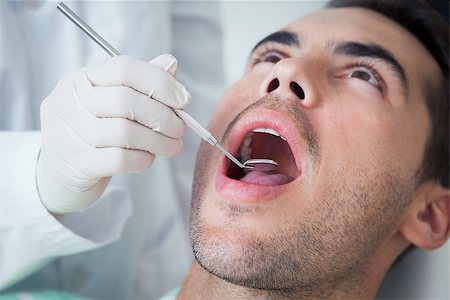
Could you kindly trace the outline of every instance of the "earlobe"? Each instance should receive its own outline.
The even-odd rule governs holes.
[[[432,250],[437,248],[444,244],[450,237],[450,190],[434,183],[429,189],[427,188],[425,193],[421,195],[419,200],[406,217],[401,225],[399,229],[400,234],[410,243],[425,250]]]

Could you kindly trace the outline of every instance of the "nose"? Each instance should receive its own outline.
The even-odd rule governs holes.
[[[308,95],[306,76],[303,71],[304,67],[296,58],[287,58],[282,60],[281,60],[274,65],[263,81],[261,88],[261,93],[264,95],[269,93],[273,93],[277,94],[283,98],[290,97],[290,98],[294,97],[302,102],[303,105],[308,105],[308,100],[310,95]]]

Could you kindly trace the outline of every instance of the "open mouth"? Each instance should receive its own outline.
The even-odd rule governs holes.
[[[296,161],[290,146],[286,138],[272,128],[266,127],[261,127],[250,130],[244,137],[235,155],[242,163],[250,159],[269,159],[278,163],[278,168],[272,171],[265,171],[255,170],[245,171],[234,164],[230,163],[226,173],[227,177],[244,183],[264,185],[281,185],[289,183],[300,176],[300,171],[297,166]]]

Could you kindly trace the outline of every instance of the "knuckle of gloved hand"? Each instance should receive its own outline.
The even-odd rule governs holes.
[[[154,161],[155,157],[155,155],[151,153],[143,151],[141,152],[143,152],[141,156],[138,158],[136,162],[137,170],[142,170],[146,169],[152,165]]]
[[[75,84],[76,72],[70,72],[72,73],[67,73],[62,76],[58,81],[56,85],[51,92],[46,98],[44,101],[47,103],[50,102],[54,102],[58,104],[62,102],[63,101],[67,101],[72,99],[73,92],[75,88]]]
[[[121,113],[128,112],[129,110],[132,106],[131,99],[133,96],[131,92],[128,87],[119,87],[115,92],[113,96],[113,98],[111,102],[111,109],[118,115]]]
[[[128,158],[128,154],[126,149],[120,148],[116,148],[113,153],[110,161],[110,165],[109,168],[111,168],[112,175],[115,175],[125,173],[130,167],[130,162]]]
[[[170,127],[170,133],[169,130],[168,130],[169,134],[166,134],[170,137],[175,139],[179,139],[183,137],[186,133],[187,131],[187,127],[185,123],[174,114],[173,118],[168,118],[165,122],[168,129],[169,129]]]
[[[166,148],[165,151],[167,157],[172,157],[178,155],[181,151],[183,147],[183,143],[181,139],[172,139],[171,143],[168,143]]]
[[[55,121],[56,114],[57,116],[61,115],[56,111],[59,109],[58,104],[58,99],[54,99],[56,98],[51,94],[46,98],[44,100],[41,104],[40,107],[40,112],[39,110],[40,115],[41,125],[44,121],[48,121],[50,120]]]
[[[84,73],[84,69],[79,69],[72,72],[67,73],[62,76],[56,85],[64,88],[72,88],[75,86],[76,82]]]
[[[152,86],[150,90],[151,94],[149,95],[159,100],[163,100],[159,98],[161,98],[161,91],[166,91],[170,89],[171,89],[170,81],[164,76],[154,76],[154,78],[152,78],[151,85]]]
[[[192,97],[189,91],[183,86],[183,100],[181,104],[182,108],[186,108],[191,103]]]
[[[86,131],[80,130],[82,131],[78,131],[77,135],[87,144],[93,148],[97,148],[101,147],[101,143],[99,142],[97,137],[93,131]],[[75,129],[74,131],[76,131]]]
[[[167,104],[168,105],[174,108],[182,109],[183,108],[187,106],[187,101],[188,101],[186,93],[186,90],[180,85],[175,82],[167,81],[165,84],[164,93],[161,93],[160,97],[164,99]]]
[[[135,134],[133,126],[131,126],[130,121],[126,119],[122,119],[118,118],[113,122],[113,126],[110,127],[111,131],[114,135],[119,147],[128,148],[129,148],[129,142],[128,142]]]
[[[171,84],[170,95],[171,93],[173,103],[173,107],[179,108],[182,109],[188,106],[190,102],[191,96],[188,90],[180,83],[174,80],[173,80]]]
[[[187,125],[183,122],[181,122],[181,127],[180,136],[179,138],[185,137],[183,136],[187,133],[188,129]]]
[[[121,84],[125,86],[129,86],[129,82],[130,74],[134,71],[132,58],[127,56],[119,56],[114,59],[116,59],[114,68],[117,73],[118,80],[119,80]]]
[[[136,172],[141,171],[151,166],[155,158],[154,154],[145,151],[137,150],[127,150],[119,147],[115,153],[112,164],[113,168],[113,174],[121,174],[131,172]]]

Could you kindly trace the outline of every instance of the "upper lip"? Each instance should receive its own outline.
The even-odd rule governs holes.
[[[301,172],[301,152],[302,154],[300,134],[296,134],[298,130],[293,121],[285,114],[271,109],[263,108],[257,108],[250,111],[241,117],[234,127],[227,141],[228,146],[228,150],[231,154],[236,155],[247,133],[257,128],[270,128],[276,130],[281,136],[285,138],[290,147],[294,157],[297,169]],[[228,159],[224,158],[224,162],[222,165],[222,172],[225,173],[231,163]]]

